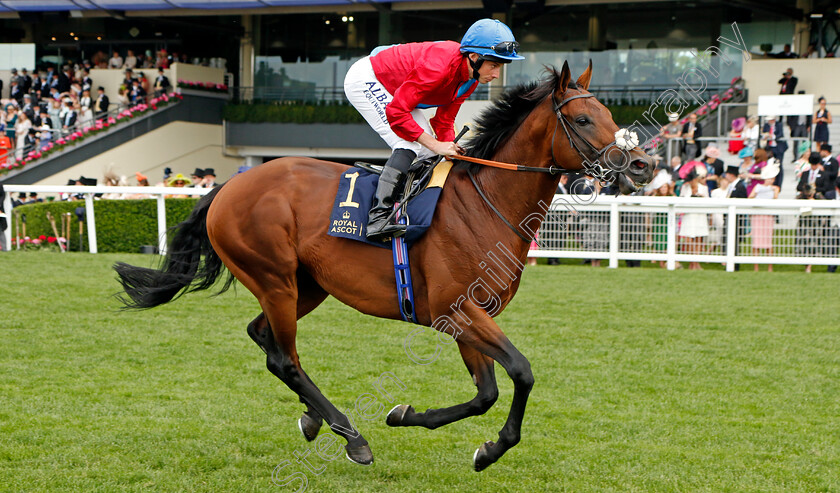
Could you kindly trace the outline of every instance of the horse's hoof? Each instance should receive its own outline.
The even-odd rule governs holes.
[[[412,409],[411,405],[407,405],[397,405],[390,411],[386,417],[386,423],[388,426],[395,427],[402,425],[402,421],[408,411]]]
[[[316,439],[322,423],[314,419],[305,413],[304,413],[298,421],[298,426],[305,439],[308,441],[312,441]]]
[[[352,448],[348,446],[345,446],[347,459],[357,464],[364,465],[369,465],[373,463],[373,457],[371,449],[367,444],[360,447]]]
[[[474,470],[478,472],[482,471],[494,462],[496,461],[490,458],[488,449],[495,444],[491,441],[487,441],[478,448],[475,452],[473,458],[473,462]]]

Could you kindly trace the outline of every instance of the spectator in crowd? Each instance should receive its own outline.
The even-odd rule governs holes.
[[[26,68],[22,68],[21,74],[18,78],[18,82],[24,94],[28,94],[32,86],[33,81]]]
[[[722,249],[724,245],[723,239],[725,232],[725,222],[723,213],[710,213],[709,234],[707,248],[708,253],[715,253],[720,246],[721,250],[720,253],[725,253],[725,250]],[[727,197],[729,183],[727,179],[727,174],[721,172],[716,184],[718,186],[710,191],[710,197],[714,199],[723,199]],[[707,179],[707,184],[710,182]]]
[[[648,242],[652,247],[654,253],[664,253],[667,249],[667,214],[658,212],[648,215],[649,229],[650,232]],[[649,190],[645,195],[658,196],[673,196],[673,189],[674,183],[670,172],[666,169],[661,169],[655,176],[649,186]],[[666,261],[659,261],[660,268],[667,268]]]
[[[780,164],[783,162],[783,156],[788,147],[787,143],[784,139],[784,132],[782,123],[777,120],[776,116],[772,115],[767,117],[767,122],[763,125],[762,135],[765,140],[766,138],[766,149],[770,151],[774,157],[778,160]]]
[[[32,123],[24,112],[18,112],[18,118],[15,124],[16,148],[17,149],[16,156],[18,159],[22,159],[26,145],[26,139],[29,134],[29,131],[32,127]]]
[[[82,68],[81,87],[82,91],[88,91],[88,95],[92,90],[92,80],[90,76],[90,71],[87,67]]]
[[[14,145],[16,141],[15,128],[18,118],[18,114],[17,109],[13,104],[7,104],[6,107],[6,112],[5,127],[6,135],[10,140],[13,145]]]
[[[772,255],[773,251],[773,231],[775,223],[775,215],[760,215],[756,214],[751,216],[751,231],[753,255],[757,256],[761,254],[761,250],[766,250],[768,255]],[[780,190],[778,186],[774,184],[775,179],[779,172],[780,167],[776,161],[771,162],[761,170],[760,177],[761,182],[755,185],[749,195],[749,198],[766,199],[777,199],[779,195]],[[773,264],[768,264],[768,272],[773,272]],[[757,273],[760,265],[754,264],[754,269]]]
[[[169,58],[165,49],[161,49],[157,54],[155,65],[159,68],[168,69],[170,64]]]
[[[681,187],[684,180],[679,176],[679,171],[682,166],[682,160],[679,156],[675,156],[671,158],[669,167],[667,169],[671,172],[673,181],[672,182],[672,193],[676,195],[679,191],[680,186]]]
[[[86,107],[90,108],[93,106],[92,101],[92,99],[89,91],[88,90],[84,90],[81,97],[79,99],[79,103],[81,107]]]
[[[801,54],[801,58],[805,58],[814,59],[819,58],[819,54],[815,43],[810,43],[807,48],[805,53]]]
[[[202,183],[202,188],[214,188],[217,186],[216,179],[215,170],[212,168],[207,168],[202,171],[204,171],[204,175]],[[568,176],[565,177],[568,179]]]
[[[796,247],[795,251],[797,256],[806,257],[812,257],[817,255],[821,248],[824,240],[822,237],[822,230],[819,217],[809,213],[804,213],[799,215],[797,223],[796,236]],[[822,194],[818,192],[815,186],[811,184],[805,184],[796,198],[800,200],[816,200],[824,198]],[[806,265],[805,272],[810,273],[812,270],[812,265]]]
[[[755,162],[746,168],[746,177],[749,181],[747,184],[747,194],[750,195],[754,187],[763,181],[760,174],[762,169],[766,166],[769,157],[767,152],[763,149],[757,149],[755,152],[753,157]]]
[[[59,72],[58,79],[57,88],[60,93],[65,93],[70,91],[73,80],[73,76],[69,65],[64,65],[60,74]]]
[[[35,105],[33,105],[31,95],[29,94],[25,94],[23,99],[23,103],[20,109],[20,111],[28,117],[30,121],[34,119],[34,111]]]
[[[138,171],[135,174],[137,182],[137,186],[147,187],[150,186],[147,176]],[[137,193],[126,196],[126,199],[148,199],[153,197],[149,194]]]
[[[795,94],[795,89],[798,82],[798,78],[793,76],[793,68],[788,68],[783,74],[782,78],[777,82],[780,86],[780,90],[779,94],[786,95]]]
[[[704,213],[684,213],[678,235],[683,239],[686,253],[698,255],[704,252],[704,240],[709,234],[708,216]],[[709,197],[709,192],[704,182],[705,176],[705,168],[700,166],[692,169],[688,174],[679,194],[680,198],[688,198]],[[690,262],[688,270],[703,270],[697,262]]]
[[[109,104],[110,104],[108,96],[105,93],[104,87],[99,86],[97,90],[98,95],[93,107],[95,115],[97,119],[101,119],[105,117],[108,111]]]
[[[684,144],[683,153],[687,161],[693,160],[700,155],[700,145],[698,140],[702,135],[702,127],[697,122],[697,116],[694,112],[688,115],[688,120],[682,127],[681,135],[684,140]]]
[[[19,107],[21,105],[24,93],[18,83],[18,79],[13,77],[10,81],[10,98],[16,101]]]
[[[63,134],[68,134],[76,123],[79,116],[73,106],[72,100],[68,98],[65,101],[63,111],[63,115],[61,119]]]
[[[40,145],[42,150],[46,149],[52,139],[52,128],[47,122],[43,122],[39,128],[38,126]]]
[[[813,139],[818,147],[824,144],[827,144],[829,140],[829,132],[828,125],[832,123],[833,121],[831,114],[826,107],[826,100],[823,96],[818,99],[819,107],[815,113],[813,119],[815,123],[814,130]]]
[[[741,198],[746,199],[748,196],[744,181],[740,175],[740,171],[738,166],[728,166],[724,174],[724,178],[727,182],[726,193],[726,198]],[[738,249],[746,229],[746,219],[744,215],[738,215],[735,231],[735,252],[738,253]],[[724,234],[723,243],[723,248],[725,252],[727,247],[728,236]],[[724,231],[728,228],[728,215],[724,217]],[[736,271],[740,270],[740,264],[736,263],[734,268]]]
[[[809,160],[809,168],[807,171],[803,171],[796,189],[799,193],[804,193],[809,186],[816,191],[820,191],[827,188],[825,184],[826,178],[824,175],[820,156],[815,153],[810,153]]]
[[[119,69],[123,67],[124,63],[123,58],[119,54],[119,52],[115,50],[112,56],[108,62],[108,68],[113,69]]]
[[[760,131],[758,124],[758,119],[756,116],[752,116],[747,119],[742,135],[744,142],[744,147],[750,148],[754,151],[758,146]]]
[[[45,79],[48,90],[54,87],[57,89],[58,87],[58,76],[53,65],[48,65]]]
[[[118,104],[118,109],[121,110],[126,108],[130,105],[130,101],[128,88],[124,87],[120,87],[117,98]]]
[[[830,258],[838,258],[840,251],[840,210],[836,210],[830,219],[829,228],[826,236],[828,240],[827,256]],[[833,190],[828,191],[825,195],[826,200],[840,201],[840,177],[835,182]],[[830,265],[827,269],[829,273],[833,273],[837,271],[838,265]]]
[[[135,106],[145,102],[146,91],[142,87],[138,79],[134,79],[129,93],[129,98],[131,106]]]
[[[773,56],[776,58],[799,58],[798,53],[792,52],[792,48],[790,44],[785,44],[782,52],[779,53]]]
[[[94,125],[94,115],[92,110],[87,106],[82,106],[79,115],[78,121],[82,128],[88,127]]]
[[[734,119],[731,123],[731,129],[729,133],[728,152],[731,154],[737,154],[744,146],[743,132],[746,124],[746,118],[742,117]]]
[[[179,173],[169,179],[166,186],[171,187],[175,187],[182,188],[190,186],[193,182],[191,180],[180,173]],[[171,195],[167,195],[166,198],[188,198],[190,195],[182,194],[175,194]]]
[[[123,67],[127,69],[133,69],[137,67],[137,59],[134,54],[133,50],[127,50],[127,55],[126,55]]]
[[[48,113],[54,130],[59,131],[62,127],[62,122],[61,118],[62,114],[62,105],[60,100],[52,99],[48,109]]]
[[[196,188],[201,188],[202,181],[204,177],[204,170],[200,168],[196,168],[190,176],[192,182],[192,186]]]
[[[130,89],[132,86],[134,80],[136,80],[136,77],[135,77],[132,69],[129,68],[125,70],[125,76],[123,81],[122,84],[125,88]]]
[[[581,211],[578,221],[581,238],[581,245],[584,250],[596,252],[606,251],[608,245],[609,223],[609,214],[601,211]],[[586,175],[581,182],[581,186],[574,186],[574,192],[581,194],[587,195],[600,192],[601,186],[600,182],[593,177]],[[592,267],[601,267],[601,259],[590,259],[584,263],[590,263]]]
[[[158,75],[155,80],[154,87],[154,93],[156,97],[160,97],[160,96],[168,91],[171,86],[168,78],[164,74],[164,70],[161,66],[158,70]]]
[[[718,180],[723,175],[724,169],[724,163],[720,158],[720,150],[713,144],[709,144],[705,149],[702,162],[707,167],[706,184],[710,192],[717,188],[718,188]]]
[[[140,86],[143,90],[145,95],[149,93],[151,89],[149,80],[146,77],[144,72],[140,71],[138,74],[138,79],[140,83]]]
[[[802,178],[802,173],[810,170],[810,155],[817,155],[816,153],[811,151],[809,146],[805,146],[801,153],[798,159],[793,163],[796,180],[798,181]],[[796,191],[801,191],[798,187]],[[819,157],[817,160],[819,161]]]
[[[831,155],[832,151],[832,146],[829,144],[823,144],[820,148],[820,154],[822,162],[822,170],[825,175],[825,183],[823,188],[816,190],[824,194],[829,190],[831,185],[838,178],[838,167],[839,169],[838,160]]]
[[[668,155],[675,156],[679,155],[678,151],[680,148],[678,139],[681,137],[681,127],[678,121],[679,119],[679,114],[675,113],[671,113],[669,116],[669,123],[661,129],[662,137],[665,139],[668,146]]]

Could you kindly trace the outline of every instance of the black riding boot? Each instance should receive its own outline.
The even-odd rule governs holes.
[[[405,175],[416,155],[413,151],[405,149],[396,149],[386,163],[379,179],[373,205],[369,213],[369,218],[366,235],[369,240],[375,240],[383,241],[393,236],[400,236],[405,233],[406,226],[395,222],[393,216],[389,222],[388,217],[393,210],[393,206],[399,195],[403,190]]]

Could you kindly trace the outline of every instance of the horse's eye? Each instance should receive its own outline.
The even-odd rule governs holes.
[[[580,126],[584,126],[590,123],[588,119],[585,117],[580,117],[576,119],[576,124]]]

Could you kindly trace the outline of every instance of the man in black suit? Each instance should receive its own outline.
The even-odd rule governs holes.
[[[798,78],[794,77],[792,68],[788,68],[786,72],[783,73],[783,77],[777,82],[781,85],[779,94],[785,95],[786,94],[795,94],[795,89],[798,82]]]
[[[820,155],[822,159],[822,169],[824,176],[823,188],[817,190],[824,194],[831,189],[831,185],[838,179],[838,170],[840,166],[837,159],[831,156],[832,148],[831,144],[822,144],[820,151]]]
[[[786,140],[784,138],[784,132],[782,123],[776,119],[776,116],[772,115],[767,117],[767,121],[762,128],[763,137],[767,140],[767,148],[779,162],[781,166],[783,156],[788,147]]]
[[[70,91],[71,87],[71,83],[73,78],[72,74],[71,69],[69,65],[65,65],[62,72],[58,74],[57,88],[59,93],[62,94]]]
[[[21,86],[21,90],[25,93],[29,93],[33,83],[32,78],[28,73],[27,68],[22,68],[21,74],[18,78],[19,85]]]
[[[684,144],[683,151],[685,155],[685,161],[693,160],[700,155],[700,141],[696,140],[702,136],[702,128],[697,122],[697,116],[694,112],[688,115],[688,120],[683,126],[681,136],[684,140]]]
[[[815,153],[811,153],[809,157],[810,169],[805,171],[801,175],[800,180],[797,186],[797,191],[801,193],[805,192],[807,186],[810,185],[822,193],[826,185],[826,181],[822,169],[820,156]]]
[[[727,198],[748,198],[745,183],[740,177],[740,171],[738,166],[727,166],[724,176],[729,183],[727,190]],[[747,217],[743,214],[737,216],[735,236],[735,254],[738,255],[738,249],[747,230]],[[724,214],[724,232],[728,231],[728,224],[729,214]],[[724,241],[723,250],[727,251],[728,234],[724,233]],[[740,264],[736,263],[734,268],[736,271],[740,270]]]
[[[101,119],[104,118],[108,111],[109,103],[109,99],[105,92],[104,87],[99,86],[97,91],[98,93],[97,99],[93,102],[93,111],[97,119]]]
[[[154,93],[156,97],[159,97],[168,90],[171,85],[169,80],[164,74],[164,70],[161,66],[158,70],[158,75],[155,80],[154,87]]]
[[[18,106],[22,105],[23,95],[24,94],[20,86],[19,86],[17,78],[12,78],[10,84],[10,97],[18,102]]]
[[[89,90],[87,91],[92,91],[92,80],[90,76],[90,70],[86,67],[82,69],[83,76],[81,83],[81,87],[82,91]]]

